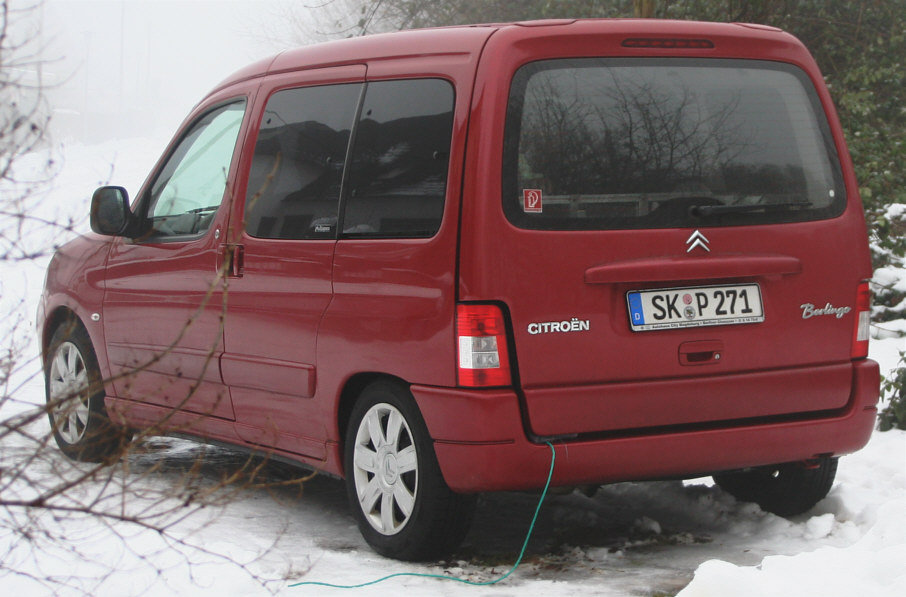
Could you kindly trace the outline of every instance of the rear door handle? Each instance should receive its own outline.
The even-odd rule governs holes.
[[[679,360],[680,364],[688,366],[715,364],[719,362],[723,356],[724,348],[723,342],[715,340],[707,340],[705,341],[693,341],[680,344],[678,352]]]

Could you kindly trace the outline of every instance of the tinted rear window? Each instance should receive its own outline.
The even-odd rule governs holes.
[[[246,203],[247,230],[251,237],[289,239],[334,238],[343,169],[356,108],[361,92],[361,84],[336,85],[282,90],[274,94],[268,101],[262,121],[249,176]]]
[[[512,83],[507,115],[503,175],[503,209],[512,222],[522,227],[537,229],[598,229],[692,227],[805,221],[837,216],[845,209],[845,193],[838,160],[827,123],[812,85],[798,68],[778,63],[730,60],[572,59],[532,63],[518,70]]]
[[[451,83],[438,79],[369,82],[362,108],[351,159],[350,188],[344,211],[343,235],[350,238],[431,237],[439,228],[443,213],[453,121],[454,93]]]
[[[344,84],[281,90],[270,97],[264,113],[249,175],[245,217],[249,236],[276,239],[336,239],[337,223],[341,222],[343,238],[418,238],[434,236],[442,221],[453,120],[454,92],[450,82],[438,79],[369,82],[359,109],[364,84]],[[354,147],[350,153],[349,144],[354,137]]]

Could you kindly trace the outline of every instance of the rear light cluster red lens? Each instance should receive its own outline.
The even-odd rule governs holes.
[[[681,49],[709,49],[714,48],[714,43],[709,40],[701,39],[671,39],[649,38],[629,38],[622,42],[622,47],[637,48]]]
[[[511,384],[506,327],[501,309],[494,305],[460,304],[457,308],[457,317],[456,324],[458,348],[458,382],[460,386],[473,387],[484,387],[507,386]]]
[[[858,286],[856,301],[854,330],[853,335],[852,350],[851,354],[852,358],[864,358],[868,356],[868,351],[870,328],[871,294],[868,282],[863,282]]]

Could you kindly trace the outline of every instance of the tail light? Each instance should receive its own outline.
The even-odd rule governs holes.
[[[855,359],[868,357],[868,353],[870,322],[871,296],[868,281],[859,284],[857,292],[852,348],[851,356]]]
[[[459,304],[457,308],[456,326],[458,346],[458,382],[460,386],[479,387],[508,386],[511,382],[506,326],[501,309],[495,305],[473,304]]]

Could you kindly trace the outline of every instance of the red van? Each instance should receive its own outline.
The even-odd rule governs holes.
[[[53,432],[64,453],[78,459],[110,459],[135,429],[239,445],[346,479],[351,508],[367,541],[381,554],[404,559],[434,558],[455,548],[468,530],[477,492],[542,488],[556,448],[555,486],[712,475],[725,491],[783,516],[805,512],[827,494],[840,456],[863,447],[873,428],[879,391],[879,366],[867,358],[871,272],[865,221],[853,169],[830,96],[808,51],[792,36],[766,26],[644,20],[579,20],[486,25],[376,35],[292,50],[249,66],[222,83],[195,108],[133,201],[121,187],[102,187],[91,199],[92,233],[63,246],[51,263],[38,318]]]

